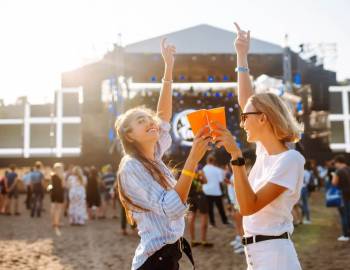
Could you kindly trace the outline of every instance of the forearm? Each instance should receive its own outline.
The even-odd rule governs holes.
[[[238,202],[240,208],[240,212],[243,216],[251,214],[254,210],[257,197],[256,195],[249,184],[245,166],[232,166],[232,168],[234,175],[234,182],[235,190]]]
[[[232,166],[231,164],[232,171],[234,175],[234,181],[233,186],[234,184],[236,194],[240,209],[241,215],[249,215],[255,208],[257,197],[250,185],[248,179],[246,168],[245,166]],[[239,151],[237,152],[231,153],[232,160],[236,160],[238,157],[242,157],[242,153]]]
[[[250,77],[249,72],[238,72],[237,76],[238,80],[238,98],[239,104],[242,110],[243,110],[246,103],[250,96],[254,94],[252,84]],[[247,55],[241,55],[237,54],[237,67],[247,67],[248,69],[248,62]]]
[[[192,182],[193,178],[190,176],[183,174],[181,174],[174,188],[175,190],[178,194],[182,202],[186,202],[188,197],[189,192]],[[183,170],[194,172],[198,163],[197,161],[193,159],[190,155],[186,161]]]
[[[163,81],[158,103],[157,112],[158,116],[163,120],[167,122],[169,122],[171,118],[172,114],[172,85],[171,80],[172,82],[172,76],[173,68],[174,67],[165,65],[165,69],[163,79],[165,80]]]

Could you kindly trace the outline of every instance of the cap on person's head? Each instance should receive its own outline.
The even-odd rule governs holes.
[[[339,163],[346,164],[346,159],[344,155],[338,155],[334,157],[334,161],[335,163]]]

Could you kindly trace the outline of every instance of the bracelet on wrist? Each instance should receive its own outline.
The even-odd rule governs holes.
[[[168,84],[173,83],[173,80],[165,80],[163,77],[162,79],[162,83],[170,83]]]
[[[249,72],[249,68],[247,67],[241,66],[237,66],[239,67],[236,67],[235,71],[238,73],[248,73]]]

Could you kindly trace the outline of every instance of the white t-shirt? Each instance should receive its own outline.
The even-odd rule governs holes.
[[[210,164],[208,164],[204,166],[203,171],[208,182],[207,183],[203,185],[203,191],[205,195],[216,196],[221,196],[222,192],[220,187],[220,183],[224,180],[225,176],[224,170],[220,168]]]
[[[293,207],[298,201],[300,197],[301,188],[303,184],[305,159],[300,153],[295,150],[290,149],[282,153],[275,155],[269,155],[261,143],[258,142],[256,149],[257,158],[248,178],[253,191],[256,192],[268,182],[270,182],[288,188],[284,192],[269,204],[257,212],[249,216],[243,216],[243,225],[245,236],[262,235],[280,235],[286,232],[292,233],[294,229],[293,224],[293,218],[291,212]]]

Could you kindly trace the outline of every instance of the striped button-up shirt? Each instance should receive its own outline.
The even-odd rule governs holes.
[[[150,211],[140,211],[132,210],[132,215],[137,224],[138,232],[141,239],[134,256],[131,269],[137,269],[143,265],[147,258],[163,247],[164,245],[174,243],[183,235],[185,226],[184,216],[188,207],[180,199],[178,194],[174,189],[166,190],[157,182],[142,164],[136,159],[127,155],[122,158],[119,171],[121,187],[126,196],[135,204]],[[161,170],[167,178],[171,185],[175,187],[176,181],[172,173],[166,166],[161,159],[164,153],[171,146],[171,137],[169,133],[170,128],[170,124],[163,122],[160,126],[160,137],[155,150],[155,155]]]

